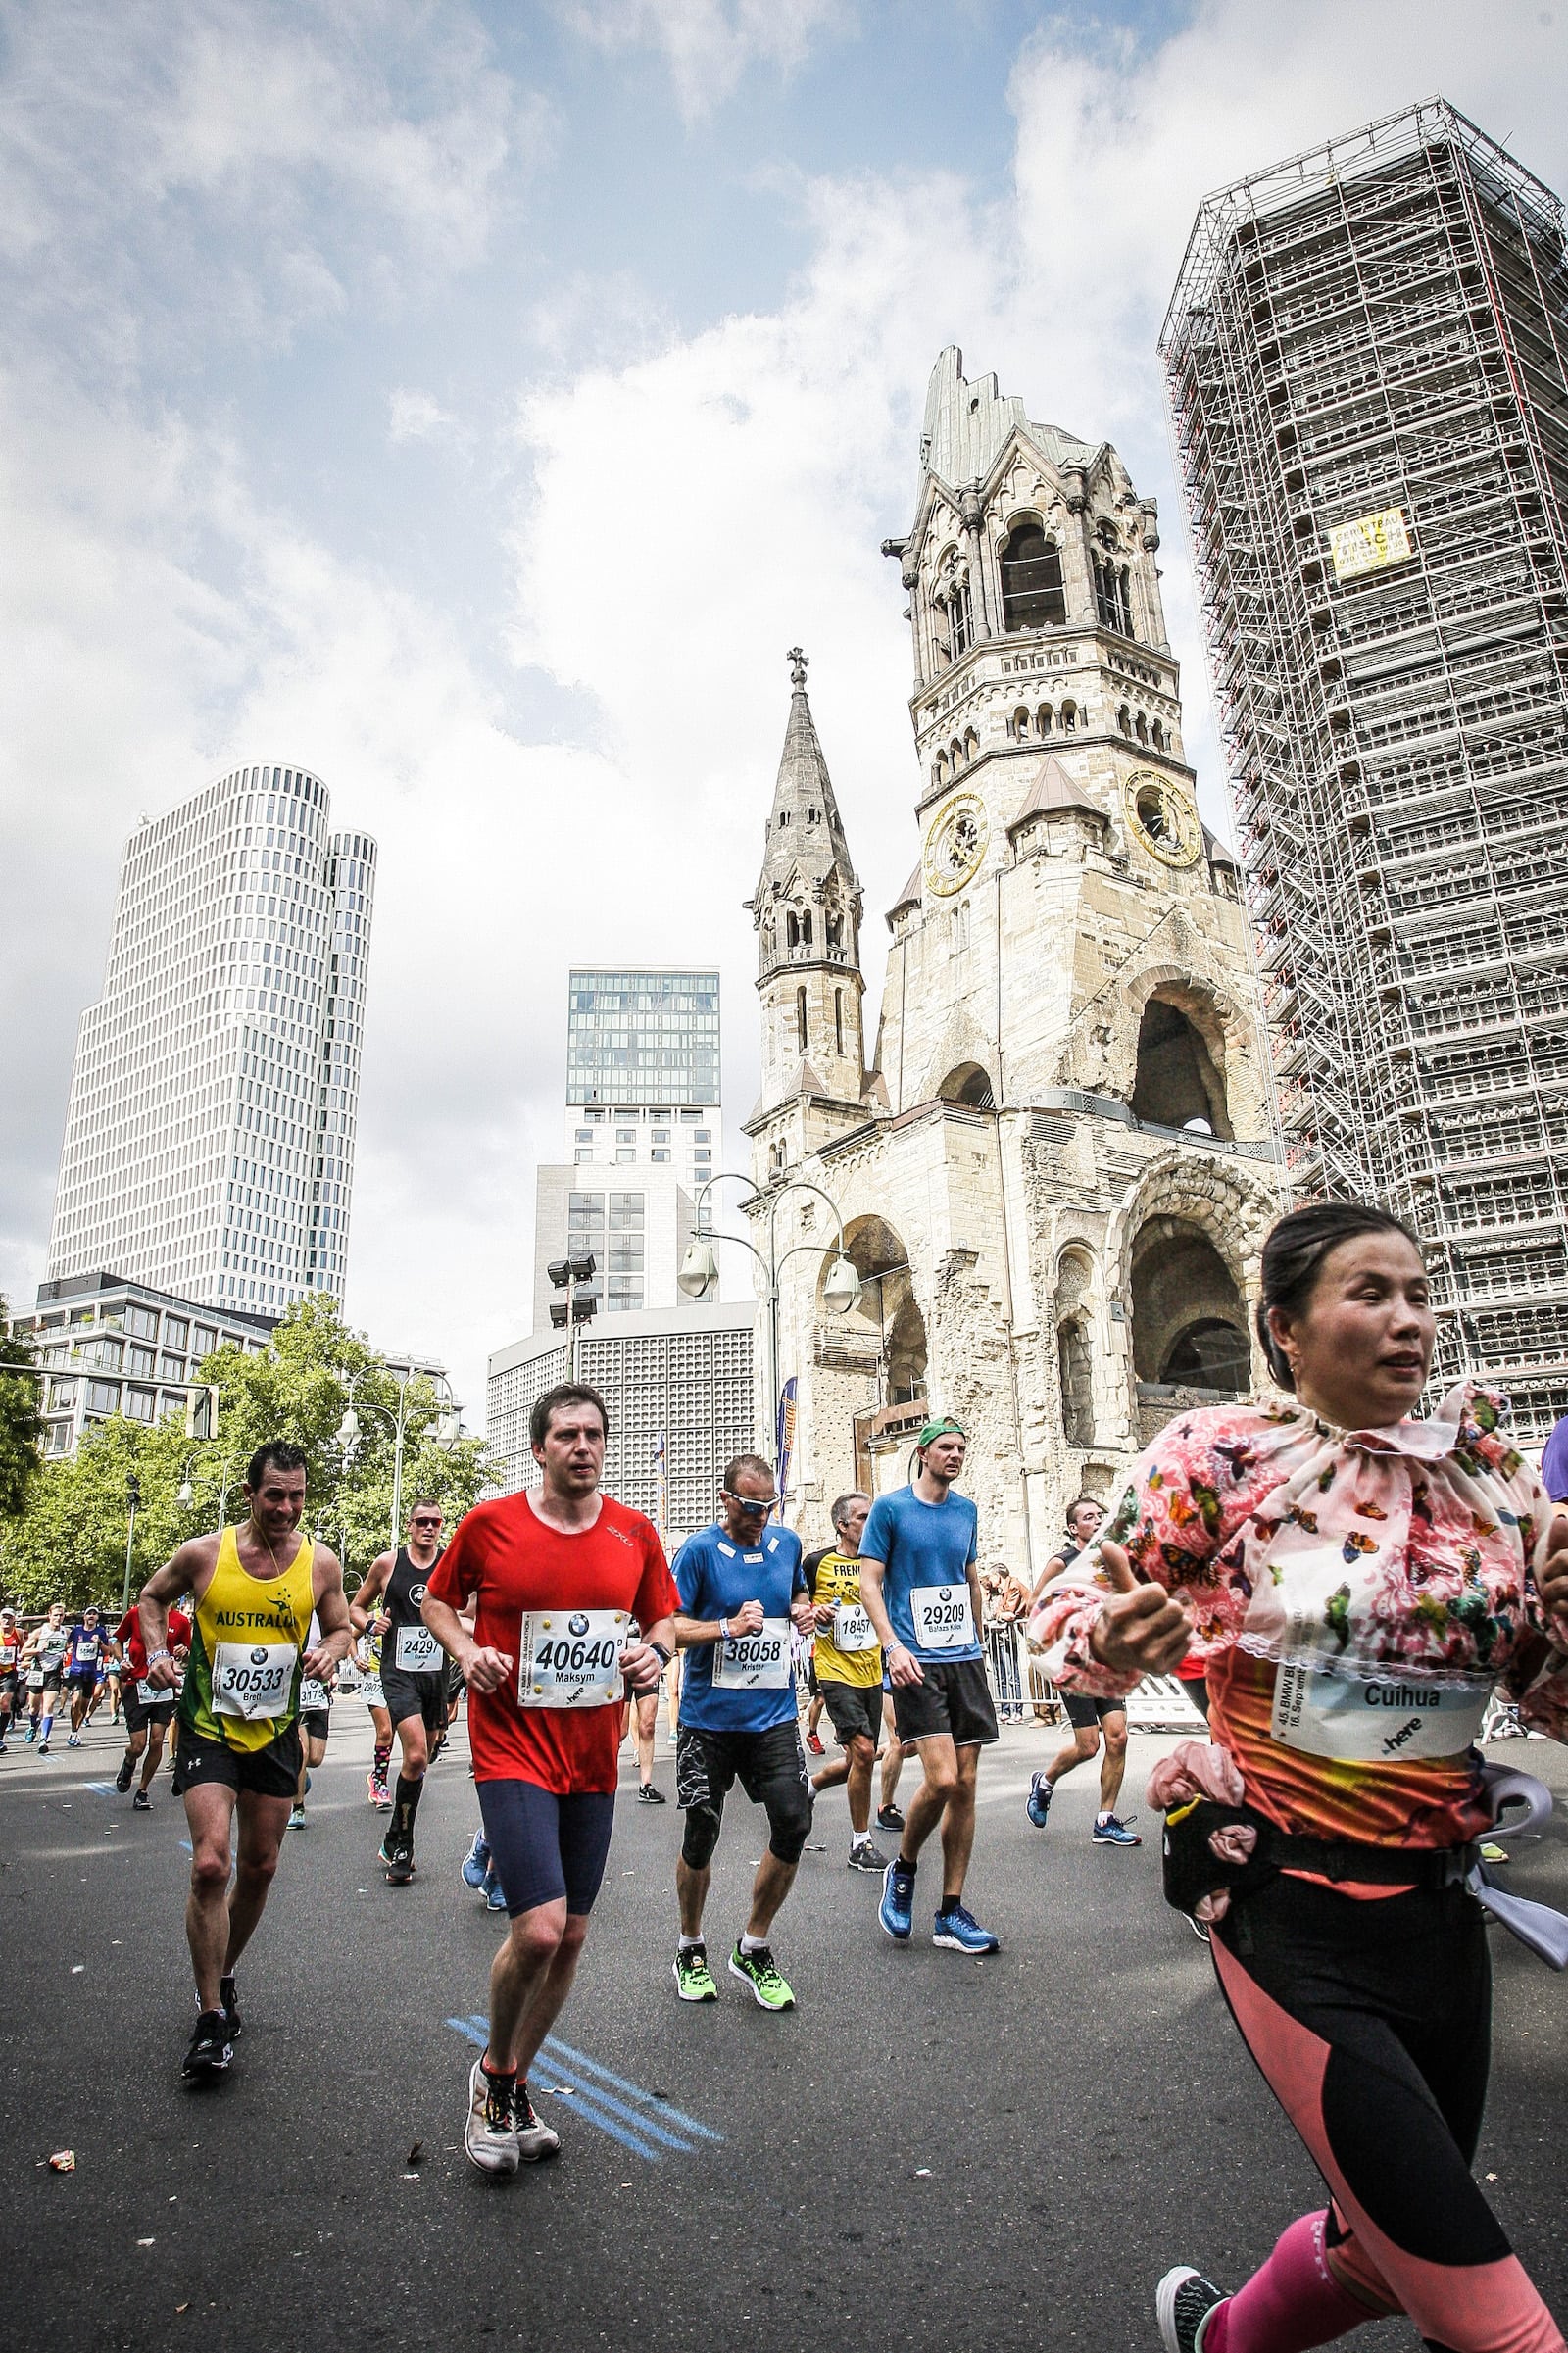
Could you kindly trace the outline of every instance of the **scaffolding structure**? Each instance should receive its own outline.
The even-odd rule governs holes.
[[[1159,342],[1273,1049],[1289,1165],[1298,1194],[1372,1197],[1404,1213],[1430,1243],[1439,1313],[1438,1374],[1484,1371],[1511,1393],[1519,1436],[1536,1445],[1568,1404],[1568,274],[1559,201],[1452,107],[1432,99],[1218,192],[1201,206]]]

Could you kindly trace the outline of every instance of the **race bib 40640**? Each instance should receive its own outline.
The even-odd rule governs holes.
[[[524,1615],[519,1643],[518,1701],[524,1708],[597,1707],[620,1699],[622,1683],[620,1660],[630,1619],[625,1611],[554,1609]]]
[[[909,1602],[917,1648],[928,1651],[939,1651],[970,1646],[974,1640],[972,1612],[967,1582],[951,1586],[916,1588],[910,1592]]]
[[[759,1632],[723,1640],[714,1646],[711,1678],[714,1688],[728,1690],[784,1689],[791,1679],[790,1620],[786,1617],[765,1618]]]

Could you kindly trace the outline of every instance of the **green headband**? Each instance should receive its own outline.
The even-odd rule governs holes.
[[[949,1416],[928,1421],[920,1431],[916,1444],[922,1449],[938,1438],[951,1433],[967,1439],[967,1434],[962,1425],[955,1418]]]

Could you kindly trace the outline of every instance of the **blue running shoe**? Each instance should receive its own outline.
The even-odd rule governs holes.
[[[475,1834],[471,1847],[462,1866],[462,1877],[467,1886],[476,1890],[485,1887],[490,1867],[490,1850],[488,1842],[482,1831]]]
[[[1046,1827],[1054,1787],[1044,1772],[1037,1772],[1032,1776],[1026,1807],[1029,1822],[1039,1830]]]
[[[886,1933],[897,1941],[907,1941],[912,1932],[913,1873],[896,1859],[888,1864],[884,1877],[884,1891],[879,1907],[879,1920]]]
[[[492,1872],[487,1875],[483,1887],[487,1910],[493,1913],[505,1913],[508,1909],[507,1899],[498,1878]]]
[[[1000,1938],[980,1926],[962,1903],[957,1902],[936,1913],[932,1940],[936,1946],[976,1955],[1000,1951]]]
[[[1112,1813],[1097,1818],[1091,1834],[1092,1842],[1106,1843],[1122,1847],[1139,1847],[1142,1843],[1142,1838]]]

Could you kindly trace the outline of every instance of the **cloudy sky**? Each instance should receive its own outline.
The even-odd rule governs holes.
[[[1161,315],[1204,191],[1439,88],[1558,189],[1568,188],[1568,0],[1120,0],[1054,13],[995,0],[0,0],[0,771],[5,1014],[0,1079],[0,1289],[25,1299],[42,1271],[77,1017],[100,989],[120,854],[127,832],[235,760],[301,760],[327,779],[337,823],[368,826],[380,841],[348,1310],[378,1341],[444,1352],[477,1422],[485,1353],[527,1330],[533,1163],[559,1153],[567,960],[719,959],[732,1162],[756,1084],[754,956],[746,915],[788,703],[787,647],[808,647],[813,705],[868,900],[868,983],[875,1003],[887,907],[915,853],[905,600],[877,543],[909,521],[925,379],[947,341],[1045,419],[1114,442],[1165,516],[1166,593],[1209,817],[1226,823],[1153,354]]]

